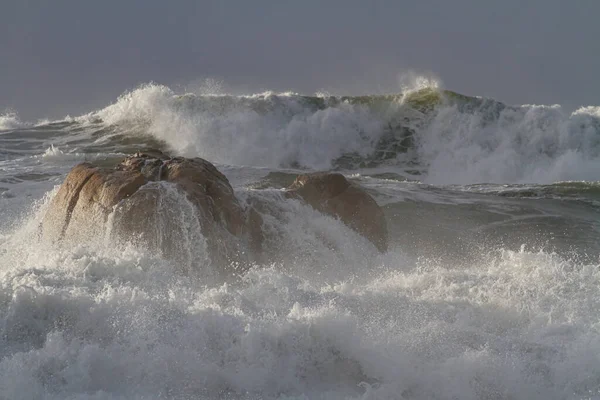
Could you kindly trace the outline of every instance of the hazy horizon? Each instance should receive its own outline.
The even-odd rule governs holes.
[[[492,3],[462,0],[449,3],[441,0],[391,2],[331,1],[323,3],[312,0],[299,3],[188,1],[169,4],[154,0],[119,3],[113,0],[91,3],[68,0],[51,3],[34,0],[28,2],[8,1],[0,7],[0,114],[10,109],[19,113],[22,119],[55,118],[68,114],[77,115],[109,104],[125,91],[151,81],[169,86],[176,90],[197,87],[206,77],[223,81],[226,88],[234,92],[289,91],[311,94],[321,90],[336,93],[367,94],[400,91],[398,77],[409,71],[439,77],[445,88],[466,94],[490,97],[509,103],[561,104],[567,108],[598,104],[600,57],[597,43],[600,27],[595,20],[600,10],[600,2],[582,1],[572,4],[557,0],[531,0],[525,4],[514,0]]]

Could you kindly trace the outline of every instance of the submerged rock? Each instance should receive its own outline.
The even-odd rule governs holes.
[[[293,184],[288,188],[287,195],[291,197],[301,198],[318,211],[338,218],[348,226],[368,239],[382,252],[387,250],[388,244],[388,233],[384,214],[376,202],[365,190],[350,182],[341,174],[337,173],[322,172],[299,175]]]
[[[267,216],[268,208],[262,209],[251,202],[240,202],[226,177],[211,162],[198,158],[168,157],[161,153],[145,154],[138,153],[125,159],[114,168],[102,168],[85,162],[73,168],[53,199],[42,222],[43,235],[54,240],[80,242],[102,240],[106,237],[118,237],[141,242],[171,259],[176,260],[181,269],[188,272],[200,264],[218,266],[217,276],[228,275],[238,268],[246,269],[252,262],[263,261],[262,249],[265,236],[261,212]],[[381,251],[386,251],[388,242],[386,225],[383,213],[373,198],[362,189],[346,180],[340,173],[317,173],[298,176],[284,197],[299,199],[321,212],[335,217],[368,239]]]

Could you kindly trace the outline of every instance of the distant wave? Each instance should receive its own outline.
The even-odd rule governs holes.
[[[28,123],[22,122],[19,118],[17,113],[13,112],[7,112],[0,115],[0,131],[12,130],[22,128],[28,125]]]
[[[35,122],[25,121],[21,120],[17,112],[11,111],[0,114],[0,134],[3,132],[27,128],[43,128],[62,123],[71,123],[88,119],[86,118],[81,118],[77,119],[67,116],[59,120],[41,119]]]
[[[118,146],[135,147],[136,143],[163,147],[177,154],[204,157],[216,163],[271,167],[295,167],[313,169],[349,169],[387,166],[397,168],[399,172],[433,184],[516,183],[551,183],[559,181],[596,181],[600,179],[600,107],[589,106],[568,114],[559,106],[520,105],[512,106],[490,99],[466,96],[433,87],[422,87],[399,94],[362,96],[305,96],[292,93],[262,93],[249,96],[177,94],[166,86],[147,84],[124,94],[114,103],[103,109],[71,120],[81,125],[94,124],[94,146],[103,141],[113,145],[112,151],[121,151]]]

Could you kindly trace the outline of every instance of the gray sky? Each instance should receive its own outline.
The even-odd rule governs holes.
[[[377,93],[398,91],[398,74],[410,70],[435,74],[440,77],[445,87],[466,94],[487,96],[511,103],[560,103],[570,108],[585,104],[600,104],[600,22],[600,0],[402,0],[390,1],[366,0],[180,1],[136,0],[1,0],[0,5],[0,113],[8,108],[18,111],[23,119],[76,115],[111,103],[121,93],[149,80],[178,88],[207,77],[222,79],[230,89],[249,91],[272,89],[313,93],[318,90],[353,93]]]

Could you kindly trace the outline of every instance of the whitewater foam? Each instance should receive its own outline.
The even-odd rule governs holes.
[[[0,392],[5,398],[83,399],[166,398],[299,399],[312,398],[335,399],[482,399],[534,399],[595,397],[598,386],[600,337],[596,329],[600,281],[599,265],[587,265],[549,253],[499,250],[490,252],[482,263],[471,265],[444,265],[426,258],[417,261],[407,258],[398,250],[374,258],[354,258],[360,250],[352,250],[353,232],[334,220],[303,208],[292,202],[277,203],[289,217],[278,225],[282,240],[297,244],[290,250],[293,269],[286,263],[254,267],[240,282],[208,286],[176,272],[177,265],[124,242],[68,247],[45,246],[35,236],[39,213],[1,244],[0,258],[4,267],[0,275],[1,331]],[[344,259],[336,259],[326,242],[347,243],[340,249]],[[330,238],[323,243],[317,239],[323,234]]]
[[[547,183],[570,180],[597,181],[600,171],[600,122],[597,106],[578,110],[571,114],[565,114],[560,106],[526,106],[498,108],[488,104],[473,112],[461,112],[458,106],[441,107],[428,126],[419,134],[419,151],[421,160],[428,165],[426,182],[436,184],[453,183],[460,184],[483,183]]]
[[[127,155],[123,153],[112,153],[108,152],[100,153],[78,152],[73,149],[69,150],[64,150],[59,147],[52,144],[43,153],[32,157],[34,159],[47,164],[51,168],[55,168],[62,165],[72,166],[74,162],[91,162],[100,160],[100,161],[112,158],[121,158]]]
[[[597,208],[600,107],[586,107],[569,114],[557,106],[507,106],[492,100],[466,97],[432,88],[433,83],[423,80],[413,95],[348,97],[267,93],[233,97],[214,91],[180,95],[161,85],[146,85],[126,94],[105,109],[76,118],[9,129],[0,138],[9,155],[0,162],[0,352],[0,398],[15,399],[446,399],[600,399],[600,318],[600,265],[597,256]],[[174,220],[182,237],[179,257],[167,257],[133,238],[113,234],[119,214],[112,214],[104,230],[84,243],[57,243],[40,236],[39,226],[46,208],[70,167],[88,159],[109,166],[113,158],[155,144],[161,149],[220,162],[242,205],[261,204],[267,262],[257,263],[236,279],[227,280],[214,276],[196,216],[179,193],[167,189],[155,225]],[[338,220],[322,214],[296,200],[286,199],[279,189],[299,170],[338,167],[344,155],[350,178],[364,186],[383,207],[390,230],[391,250],[381,255],[372,244]],[[546,246],[539,232],[550,235],[561,254],[519,246],[521,238],[530,246]],[[551,182],[568,179],[587,182],[506,185],[521,182]],[[478,183],[493,181],[501,184],[457,186],[450,183]],[[407,244],[407,238],[429,242]]]
[[[106,123],[137,127],[141,124],[155,137],[166,142],[177,153],[187,156],[201,156],[216,163],[274,167],[296,165],[308,166],[312,168],[329,168],[334,160],[346,153],[354,152],[367,155],[382,131],[382,122],[371,115],[366,108],[343,103],[336,107],[318,108],[307,103],[304,97],[292,94],[280,94],[266,93],[249,96],[199,96],[191,95],[177,96],[165,86],[148,85],[135,90],[123,96],[114,104],[100,111],[97,115]]]
[[[17,112],[7,112],[0,115],[0,131],[5,131],[12,130],[24,127],[28,125],[28,123],[22,122],[18,116]]]
[[[388,165],[422,167],[420,180],[434,184],[513,183],[548,183],[567,180],[597,180],[600,167],[600,120],[598,107],[582,108],[570,114],[564,112],[560,106],[509,106],[487,99],[462,97],[448,92],[438,91],[436,81],[424,80],[417,91],[409,91],[401,96],[378,96],[360,98],[328,97],[308,97],[291,93],[277,94],[270,92],[248,96],[176,94],[167,87],[153,84],[143,86],[121,96],[117,102],[87,117],[101,120],[130,134],[142,132],[165,142],[172,151],[185,156],[199,156],[217,163],[278,168],[296,166],[313,169],[331,169],[341,159],[350,155],[356,164],[382,162]]]

